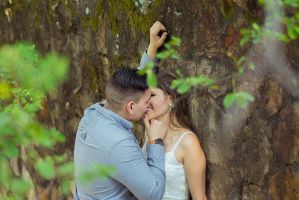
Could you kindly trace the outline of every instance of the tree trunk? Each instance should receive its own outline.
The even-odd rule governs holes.
[[[71,1],[65,0],[30,0],[18,1],[0,0],[0,45],[24,40],[34,42],[39,50],[43,53],[55,51],[68,57],[70,61],[69,77],[62,86],[48,95],[40,119],[49,126],[54,126],[66,135],[67,141],[58,147],[58,152],[73,151],[76,129],[86,107],[101,100],[106,81],[115,70],[122,66],[137,66],[143,52],[147,47],[149,39],[149,28],[157,20],[162,21],[172,35],[178,36],[183,40],[179,52],[182,58],[180,61],[170,60],[163,61],[160,67],[170,70],[176,67],[182,67],[184,72],[190,75],[204,74],[220,83],[220,90],[203,89],[196,91],[192,96],[190,107],[199,137],[208,161],[207,176],[207,197],[212,200],[244,200],[281,199],[290,200],[299,199],[299,102],[297,93],[286,88],[276,72],[272,71],[262,55],[266,48],[261,45],[257,45],[246,48],[239,47],[240,37],[239,31],[243,27],[249,27],[254,18],[262,22],[263,11],[254,1],[234,0],[230,18],[226,18],[222,15],[220,2],[212,0],[192,0],[184,1],[178,0],[134,1],[100,0]],[[255,97],[255,101],[246,109],[233,108],[225,110],[222,103],[224,96],[234,90],[249,90]],[[287,56],[290,68],[295,73],[299,73],[299,41],[294,41],[281,49]],[[236,64],[233,58],[240,58],[243,54],[256,61],[256,70],[247,72],[241,78],[236,75]],[[298,79],[293,81],[298,91]]]

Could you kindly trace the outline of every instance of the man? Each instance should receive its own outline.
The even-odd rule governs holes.
[[[130,200],[134,199],[151,200],[157,200],[163,197],[165,182],[164,159],[164,150],[163,139],[166,132],[166,127],[162,122],[155,120],[149,121],[145,114],[149,108],[151,94],[146,82],[146,77],[138,75],[137,69],[123,68],[115,72],[108,82],[105,89],[106,103],[102,105],[98,103],[93,105],[85,110],[84,115],[80,122],[77,132],[75,144],[74,155],[75,174],[76,188],[75,199],[85,200],[104,199],[112,199]],[[147,152],[148,159],[145,160],[139,145],[131,131],[133,121],[139,121],[143,116],[149,139],[149,145]],[[109,166],[114,166],[116,173],[104,179],[99,179],[93,180],[86,184],[80,183],[80,177],[82,173],[93,172],[95,165],[103,164]],[[158,36],[159,30],[165,30],[165,27],[156,22],[155,31],[157,37],[151,38],[151,45],[156,47],[163,44],[167,35]]]

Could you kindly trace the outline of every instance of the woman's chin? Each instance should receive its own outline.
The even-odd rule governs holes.
[[[154,116],[151,112],[150,110],[147,114],[147,115],[149,119],[150,120],[154,119]]]

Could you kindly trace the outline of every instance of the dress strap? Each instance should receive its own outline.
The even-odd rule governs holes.
[[[171,151],[175,151],[175,150],[178,146],[184,137],[184,136],[188,134],[190,132],[187,132],[183,133],[175,143],[171,149]]]

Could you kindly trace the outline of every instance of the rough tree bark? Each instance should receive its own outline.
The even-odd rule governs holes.
[[[0,45],[20,41],[32,41],[43,54],[53,50],[68,57],[71,61],[68,80],[59,88],[47,96],[45,106],[40,118],[45,124],[56,127],[66,135],[67,141],[58,147],[58,151],[72,151],[77,126],[85,108],[103,98],[103,90],[105,83],[114,70],[122,66],[137,66],[140,58],[148,43],[150,25],[157,20],[161,20],[173,35],[181,37],[182,44],[178,51],[183,58],[179,61],[167,60],[160,65],[170,70],[177,66],[183,67],[185,72],[191,75],[204,74],[221,82],[221,87],[218,91],[206,90],[197,91],[193,96],[190,107],[200,140],[203,146],[208,161],[207,182],[207,191],[208,199],[217,200],[244,200],[281,199],[290,200],[299,199],[299,99],[279,83],[269,71],[265,70],[268,66],[259,55],[264,51],[262,47],[239,48],[240,29],[249,25],[254,18],[262,21],[262,11],[253,1],[241,0],[233,0],[232,17],[226,18],[222,15],[219,2],[212,0],[158,0],[152,1],[84,0],[29,0],[19,1],[0,0]],[[256,98],[247,111],[238,111],[241,119],[225,111],[222,104],[225,94],[231,92],[233,88],[246,89],[249,84]],[[247,55],[256,59],[258,76],[254,73],[240,81],[235,76],[236,69],[232,57]],[[299,57],[298,40],[291,43],[283,49],[287,56],[292,68],[299,74]],[[228,122],[235,123],[238,119],[237,125],[233,126]]]

